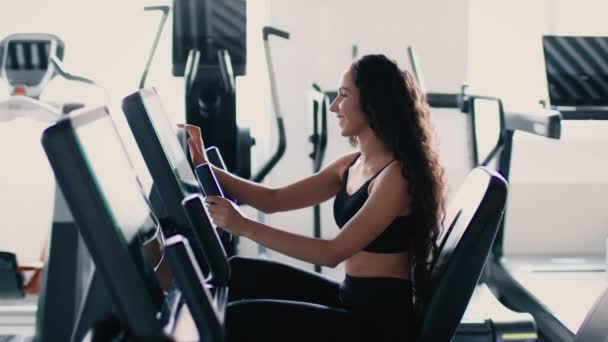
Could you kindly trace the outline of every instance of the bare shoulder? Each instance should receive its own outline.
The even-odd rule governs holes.
[[[385,203],[392,203],[396,205],[397,215],[408,215],[411,209],[410,203],[411,201],[408,185],[408,180],[401,174],[401,165],[397,162],[393,162],[370,184],[368,190],[369,198]]]
[[[339,178],[342,179],[342,174],[343,176],[344,172],[353,161],[359,154],[359,152],[353,152],[343,155],[335,160],[329,165],[328,164],[328,168],[332,168],[332,172],[333,172],[338,175]]]

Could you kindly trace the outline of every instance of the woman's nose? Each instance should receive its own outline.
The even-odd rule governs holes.
[[[337,112],[338,110],[338,97],[336,97],[331,103],[329,109],[332,112]]]

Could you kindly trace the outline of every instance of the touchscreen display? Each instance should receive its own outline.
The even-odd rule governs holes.
[[[144,106],[153,125],[161,145],[177,177],[181,182],[188,193],[195,189],[198,191],[198,183],[187,159],[187,157],[177,137],[176,132],[173,128],[174,125],[171,123],[157,93],[150,89],[145,89],[140,92]]]
[[[72,121],[76,135],[86,158],[87,162],[104,197],[116,226],[121,230],[119,235],[129,244],[135,241],[147,243],[162,238],[158,232],[158,222],[156,218],[151,212],[149,201],[145,196],[143,190],[125,150],[122,142],[114,125],[105,109],[101,108],[97,112],[73,116]]]

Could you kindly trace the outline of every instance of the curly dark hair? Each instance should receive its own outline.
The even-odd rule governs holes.
[[[367,55],[354,62],[351,67],[352,76],[360,95],[360,104],[371,128],[400,164],[402,176],[408,181],[408,191],[411,198],[411,213],[416,224],[411,245],[414,291],[417,306],[427,300],[430,293],[430,266],[438,251],[437,242],[445,215],[444,171],[439,162],[438,154],[432,142],[432,128],[430,120],[430,110],[424,93],[418,85],[411,73],[400,70],[397,64],[383,55]]]

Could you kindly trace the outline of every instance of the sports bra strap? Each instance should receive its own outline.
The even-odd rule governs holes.
[[[342,178],[343,187],[345,187],[348,179],[350,166],[351,167],[358,160],[361,155],[361,153],[359,153],[355,159],[351,162],[349,166],[345,169],[343,179]],[[394,159],[390,161],[385,165],[373,176],[367,180],[364,184],[368,184],[373,180],[387,167],[395,161],[395,159]]]
[[[347,169],[354,165],[356,161],[360,158],[361,154],[360,151],[355,158],[353,158],[352,162],[351,162],[347,168]]]
[[[387,167],[395,161],[395,159],[393,159],[384,166],[372,177],[367,181],[369,182],[374,179]]]

